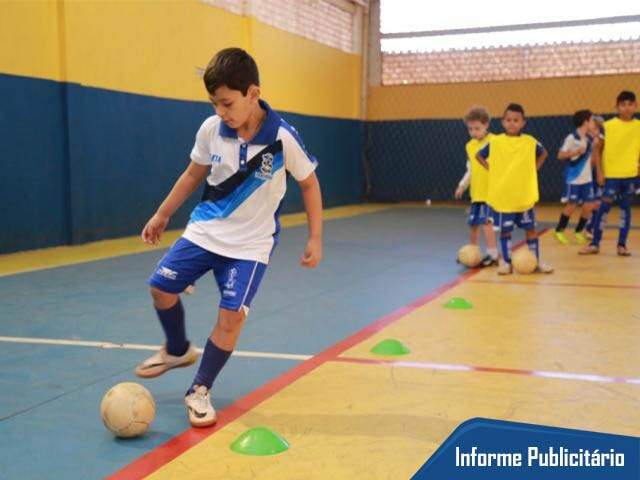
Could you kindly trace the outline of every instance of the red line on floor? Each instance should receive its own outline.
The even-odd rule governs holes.
[[[460,371],[507,374],[530,376],[560,379],[575,380],[602,383],[617,383],[640,384],[640,378],[631,378],[613,377],[594,374],[584,374],[568,372],[532,370],[508,368],[465,365],[423,362],[368,358],[350,357],[337,357],[329,361],[338,362],[371,365],[377,365],[435,370]]]
[[[190,429],[174,437],[165,443],[135,460],[107,478],[112,480],[139,479],[150,474],[225,426],[322,364],[334,359],[343,352],[370,337],[390,324],[438,297],[476,274],[481,270],[470,270],[429,293],[383,317],[366,327],[337,343],[272,380],[218,412],[218,420],[215,426],[203,429]]]

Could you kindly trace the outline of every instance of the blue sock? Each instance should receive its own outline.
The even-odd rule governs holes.
[[[528,247],[535,255],[537,260],[539,261],[539,242],[538,238],[534,238],[536,239],[528,239],[527,242]]]
[[[587,232],[592,233],[595,220],[598,210],[594,209],[591,214],[590,218],[587,223],[585,229]]]
[[[603,220],[605,219],[612,205],[603,200],[596,214],[595,218],[593,222],[593,239],[590,245],[599,246],[600,242],[602,238],[604,222]]]
[[[214,381],[224,366],[231,355],[232,352],[223,350],[218,347],[209,339],[208,339],[204,349],[199,368],[188,392],[189,393],[193,392],[195,385],[202,385],[210,389]]]
[[[511,235],[509,235],[500,237],[500,244],[502,256],[504,261],[511,264]]]
[[[621,213],[619,235],[618,246],[622,246],[625,247],[631,224],[631,209],[629,201],[629,198],[626,196],[621,199],[620,204]]]
[[[184,314],[184,309],[179,297],[177,303],[173,306],[167,309],[163,310],[156,309],[157,314],[165,334],[167,342],[166,345],[167,351],[170,355],[179,356],[183,355],[189,347],[189,343],[186,337]]]

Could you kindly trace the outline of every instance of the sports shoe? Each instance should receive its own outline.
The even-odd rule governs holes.
[[[548,274],[553,273],[554,269],[552,266],[543,262],[539,262],[536,268],[535,272],[538,273]]]
[[[498,267],[497,271],[498,275],[509,275],[513,273],[513,269],[512,264],[501,260]]]
[[[618,245],[617,248],[617,255],[620,256],[626,257],[631,256],[631,254],[626,247],[627,246]]]
[[[212,426],[216,421],[216,413],[211,403],[209,390],[205,386],[195,385],[194,387],[194,391],[185,396],[185,404],[189,420],[192,426],[198,428]]]
[[[555,238],[562,244],[564,245],[568,245],[570,243],[564,232],[565,231],[555,231],[554,234]]]
[[[195,363],[198,357],[198,352],[191,342],[186,352],[180,356],[174,356],[169,354],[166,350],[166,345],[153,355],[138,365],[135,370],[136,375],[143,378],[151,378],[156,377],[171,369],[185,367]]]
[[[581,255],[585,255],[598,254],[599,252],[599,247],[595,245],[591,244],[587,245],[581,249],[577,252]]]
[[[578,244],[583,245],[587,244],[589,241],[589,240],[586,235],[582,232],[576,232],[575,235],[576,240]]]
[[[489,267],[493,266],[498,265],[498,259],[492,257],[488,254],[484,256],[484,257],[481,261],[480,266],[483,267]]]

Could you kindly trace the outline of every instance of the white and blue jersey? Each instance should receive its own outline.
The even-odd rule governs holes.
[[[572,158],[565,162],[565,187],[561,200],[564,204],[565,202],[582,204],[590,202],[594,200],[593,176],[593,171],[591,159],[593,147],[593,141],[587,136],[582,140],[576,129],[566,137],[560,151],[565,152],[577,149],[582,146],[586,146],[585,152]]]
[[[279,209],[286,190],[286,171],[299,181],[306,179],[316,168],[317,162],[306,150],[296,131],[276,114],[264,101],[259,102],[267,114],[261,128],[252,140],[248,142],[241,138],[217,116],[207,118],[198,131],[191,155],[192,162],[211,167],[201,201],[193,211],[185,232],[160,261],[148,281],[151,286],[170,293],[179,293],[211,270],[221,293],[220,307],[236,311],[243,309],[247,312],[261,282],[279,233]]]
[[[288,172],[298,181],[304,180],[316,169],[317,161],[306,150],[296,130],[288,124],[261,99],[260,104],[267,114],[259,132],[248,142],[241,138],[217,116],[208,117],[199,129],[190,159],[197,164],[211,166],[202,200],[193,211],[183,237],[206,250],[230,258],[256,261],[267,264],[279,233],[279,209],[286,190],[286,173]]]

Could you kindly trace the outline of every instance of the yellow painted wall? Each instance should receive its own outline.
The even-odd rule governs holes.
[[[264,97],[277,109],[304,114],[343,118],[360,118],[360,72],[361,56],[347,53],[261,23],[254,18],[239,16],[196,0],[158,0],[110,1],[66,0],[0,1],[0,72],[56,80],[65,80],[89,86],[176,99],[206,101],[206,93],[196,69],[204,68],[215,52],[226,47],[239,46],[248,50],[256,59],[261,71]],[[62,72],[60,57],[66,55],[67,76]],[[60,32],[66,48],[61,49]]]
[[[390,120],[436,118],[461,118],[470,106],[478,104],[486,106],[494,116],[499,116],[507,104],[511,102],[522,103],[528,116],[565,115],[582,108],[589,108],[596,112],[612,112],[615,108],[615,98],[622,89],[640,90],[640,74],[583,77],[473,83],[431,84],[400,86],[374,87],[368,92],[366,116],[368,120]]]
[[[0,4],[0,72],[15,75],[28,76],[54,80],[63,80],[60,61],[60,50],[59,5],[56,0],[36,0],[32,1],[16,0],[2,0]]]

